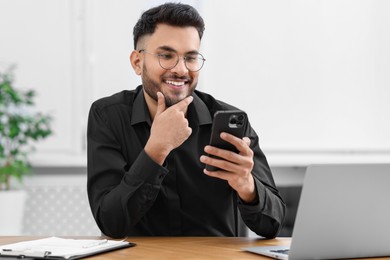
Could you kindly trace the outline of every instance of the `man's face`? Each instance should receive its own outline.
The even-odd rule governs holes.
[[[200,47],[200,40],[196,28],[192,27],[177,27],[164,24],[159,24],[153,34],[144,37],[140,42],[138,49],[143,49],[146,51],[140,53],[140,73],[144,89],[147,95],[151,97],[153,100],[157,101],[157,91],[164,93],[167,107],[175,104],[193,93],[198,81],[199,72],[192,72],[187,69],[184,62],[183,57],[191,53],[197,53]],[[172,52],[178,54],[180,58],[178,63],[174,68],[167,70],[160,66],[158,56],[150,53],[159,54],[171,53]]]

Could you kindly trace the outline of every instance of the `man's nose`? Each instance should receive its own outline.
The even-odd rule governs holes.
[[[185,59],[182,57],[180,57],[178,62],[175,67],[170,70],[173,72],[175,72],[180,75],[187,74],[188,72],[188,70],[185,63]]]

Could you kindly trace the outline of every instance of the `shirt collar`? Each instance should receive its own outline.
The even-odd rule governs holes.
[[[134,125],[142,122],[146,122],[150,125],[151,125],[151,121],[150,117],[149,110],[146,103],[142,86],[138,86],[136,90],[136,95],[133,102],[133,107],[131,117],[131,125]]]
[[[188,118],[195,120],[191,122],[195,124],[201,125],[212,124],[212,118],[210,114],[210,112],[208,108],[201,98],[194,91],[193,96],[193,101],[190,105],[188,111]]]
[[[198,95],[194,91],[193,96],[193,102],[189,105],[188,112],[188,117],[191,125],[195,126],[196,125],[203,125],[212,123],[212,118],[208,109],[206,105]],[[134,125],[142,122],[146,122],[151,126],[151,121],[150,117],[149,110],[146,103],[142,86],[138,86],[136,90],[137,93],[134,99],[132,112],[131,119],[131,124]]]

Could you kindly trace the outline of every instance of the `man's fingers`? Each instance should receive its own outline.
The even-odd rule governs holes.
[[[246,143],[249,147],[251,142],[250,139],[248,137],[244,137],[243,139],[245,143]]]
[[[157,103],[158,101],[156,115],[158,115],[165,111],[166,107],[164,95],[160,92],[157,92],[157,96],[158,98]]]
[[[249,146],[250,146],[250,140],[248,137],[244,137],[241,139],[234,136],[228,133],[222,132],[220,136],[221,138],[222,139],[230,143],[235,146],[240,153],[241,154],[246,154],[250,153],[251,150]]]
[[[187,97],[176,104],[173,106],[176,106],[177,109],[181,111],[185,112],[189,104],[193,101],[193,97],[191,96],[189,96]]]
[[[170,107],[169,109],[174,109],[178,111],[184,112],[186,111],[189,104],[193,101],[193,97],[192,96],[188,96],[190,97],[187,97],[176,104]],[[156,115],[158,115],[162,113],[167,109],[166,106],[164,94],[161,92],[157,92],[157,98],[158,96],[157,104],[157,108]]]

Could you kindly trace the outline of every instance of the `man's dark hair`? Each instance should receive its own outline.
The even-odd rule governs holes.
[[[204,21],[195,8],[191,6],[186,4],[176,3],[166,3],[150,9],[144,12],[134,27],[133,31],[134,43],[134,49],[138,48],[137,47],[137,43],[140,38],[145,35],[154,33],[156,28],[157,24],[167,24],[167,25],[183,27],[192,26],[196,28],[201,39],[205,28]]]

